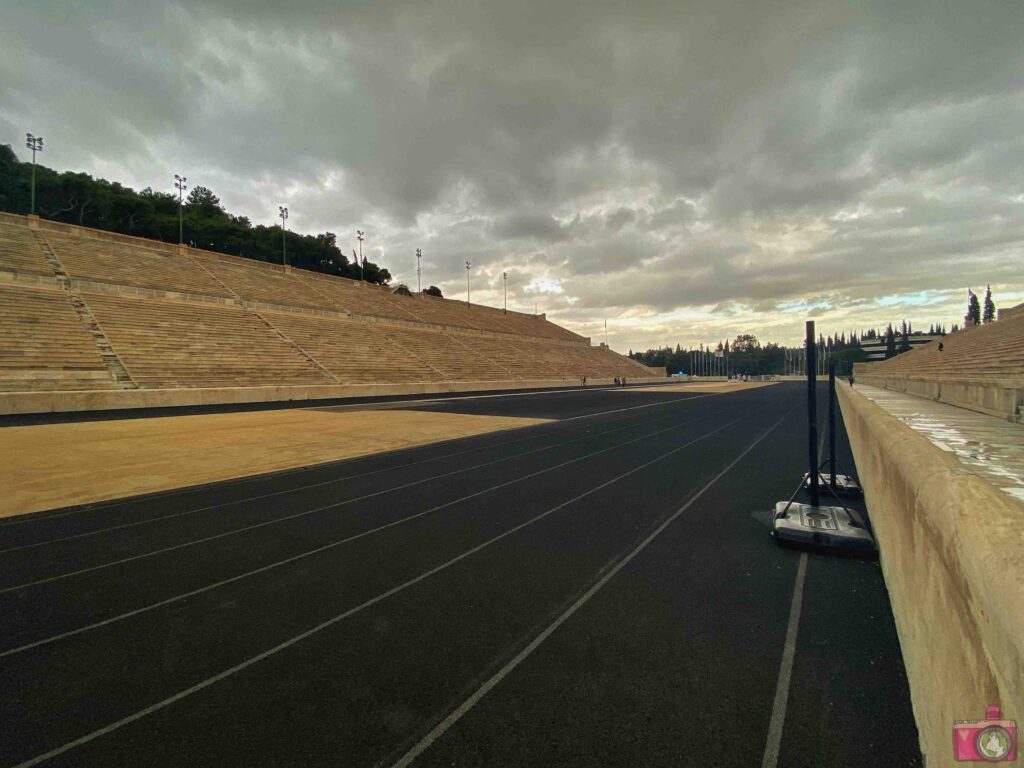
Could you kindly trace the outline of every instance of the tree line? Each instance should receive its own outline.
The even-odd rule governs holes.
[[[784,374],[787,360],[792,360],[802,351],[802,347],[787,347],[771,342],[762,345],[753,334],[740,334],[732,341],[721,341],[716,345],[701,345],[685,348],[679,345],[628,353],[631,358],[649,366],[665,367],[669,373],[691,372],[695,361],[709,358],[729,358],[729,370],[740,374],[759,375]],[[824,335],[820,334],[817,343],[818,355],[827,355],[829,360],[836,363],[838,371],[849,371],[853,363],[868,360],[861,344],[884,340],[886,358],[911,350],[911,337],[926,335],[920,331],[914,331],[910,322],[904,321],[895,327],[890,323],[882,330],[872,328],[865,331]],[[931,324],[927,332],[927,336],[944,336],[947,332],[944,324]],[[959,331],[959,326],[953,323],[950,332]]]
[[[36,212],[45,219],[173,243],[179,242],[179,200],[177,195],[146,188],[140,191],[82,173],[56,171],[38,164],[35,169],[36,183]],[[225,210],[216,195],[206,187],[195,185],[183,201],[182,210],[184,241],[191,246],[265,262],[283,263],[282,226],[254,224],[246,217],[234,215]],[[385,285],[393,278],[386,268],[365,259],[361,269],[356,252],[350,260],[338,244],[336,235],[331,232],[309,235],[285,230],[284,240],[287,263],[297,268]],[[30,213],[32,163],[19,161],[11,145],[0,145],[0,210],[21,215]],[[441,292],[432,285],[426,292],[437,295]]]

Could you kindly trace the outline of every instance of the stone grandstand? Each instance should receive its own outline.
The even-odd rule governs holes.
[[[923,397],[1018,422],[1024,400],[1024,305],[1001,312],[996,322],[967,328],[882,362],[854,364],[856,381]]]
[[[1024,305],[1000,312],[997,322],[971,327],[885,361],[854,365],[855,385],[838,387],[843,418],[869,509],[906,667],[922,748],[927,756],[948,754],[949,725],[969,700],[979,709],[988,701],[999,701],[1005,711],[1024,712],[1024,490],[1024,425],[1020,424],[1024,387]]]
[[[555,324],[546,318],[423,295],[402,297],[383,287],[231,256],[19,216],[0,214],[0,413],[32,412],[541,387],[577,384],[584,375],[593,383],[664,376],[664,370],[648,368]]]

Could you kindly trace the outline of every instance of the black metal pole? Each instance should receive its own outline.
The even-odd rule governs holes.
[[[817,454],[816,378],[816,351],[815,324],[813,320],[808,320],[806,324],[806,365],[807,385],[809,484],[810,504],[814,507],[819,507],[819,461]]]
[[[828,365],[829,385],[829,460],[830,486],[833,493],[837,491],[836,475],[837,471],[836,464],[836,450],[835,385],[836,377],[835,364],[830,361]]]

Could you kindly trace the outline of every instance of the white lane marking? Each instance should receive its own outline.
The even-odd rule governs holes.
[[[670,525],[760,443],[790,414],[788,410],[784,415],[755,440],[722,470],[624,557],[567,609],[541,632],[522,650],[482,685],[414,746],[393,764],[391,768],[404,768],[409,765],[483,698],[489,692],[536,650],[541,644],[599,591]]]
[[[778,760],[787,707],[791,676],[795,654],[808,557],[806,553],[801,553],[795,580],[787,630],[765,748],[763,755],[762,768],[776,768]]]
[[[112,624],[155,609],[168,605],[305,558],[399,525],[528,479],[551,472],[593,457],[664,433],[716,414],[707,414],[682,422],[678,422],[667,428],[575,458],[487,488],[428,509],[338,540],[220,581],[96,622],[0,652],[0,659],[94,629]]]
[[[344,506],[477,469],[498,464],[525,456],[546,451],[569,444],[639,426],[635,423],[599,432],[586,434],[580,437],[471,466],[385,489],[361,496],[280,517],[155,550],[149,552],[79,569],[32,581],[6,587],[0,588],[0,594],[11,592],[147,558],[269,526]],[[658,435],[669,429],[663,429],[637,439]],[[630,443],[618,443],[616,447]]]
[[[0,554],[16,550],[41,546],[126,528],[139,526],[192,514],[209,511],[227,506],[255,501],[337,483],[438,460],[480,449],[473,449],[424,460],[346,476],[207,506],[135,521],[26,545],[0,550]],[[282,475],[293,474],[320,466],[345,463],[374,458],[401,451],[440,445],[475,436],[465,436],[432,444],[417,445],[374,454],[279,471],[223,481],[227,483],[250,482]],[[54,514],[38,517],[33,513],[10,521],[0,522],[0,528],[27,523],[42,523],[70,515],[113,508],[139,502],[138,497],[122,500],[113,500]],[[517,427],[502,431],[511,431],[533,427],[554,426],[588,418],[700,399],[717,395],[722,393],[713,393],[688,397],[676,398],[662,402],[602,411],[526,427]],[[219,483],[211,483],[174,490],[159,494],[161,498],[171,495],[178,495],[199,490]],[[496,447],[519,441],[515,440],[493,444],[482,448]],[[536,436],[531,436],[520,440],[531,439]]]
[[[353,615],[417,584],[503,539],[553,514],[558,511],[654,464],[750,416],[746,414],[738,418],[689,441],[545,511],[483,542],[453,558],[425,572],[272,647],[192,686],[138,711],[58,747],[18,764],[13,768],[29,768],[106,735],[205,689],[252,666],[336,624]]]

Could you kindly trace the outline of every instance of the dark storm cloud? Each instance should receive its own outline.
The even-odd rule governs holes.
[[[509,3],[471,1],[282,3],[215,0],[159,4],[16,2],[6,7],[0,33],[0,141],[18,144],[26,129],[47,136],[46,162],[163,189],[178,170],[216,191],[225,203],[258,221],[272,219],[276,204],[288,202],[298,229],[336,231],[344,244],[357,226],[368,231],[370,247],[400,279],[413,280],[414,249],[425,249],[425,275],[453,292],[464,290],[464,260],[472,261],[482,300],[499,301],[501,271],[509,271],[515,295],[587,330],[608,312],[623,319],[612,345],[697,339],[707,323],[719,331],[759,327],[793,336],[808,306],[826,323],[911,311],[914,304],[879,306],[873,299],[931,292],[952,302],[965,286],[989,283],[1012,303],[1024,290],[1019,268],[1024,222],[1024,46],[1024,8],[1015,0],[970,3],[900,2],[675,2]]]

